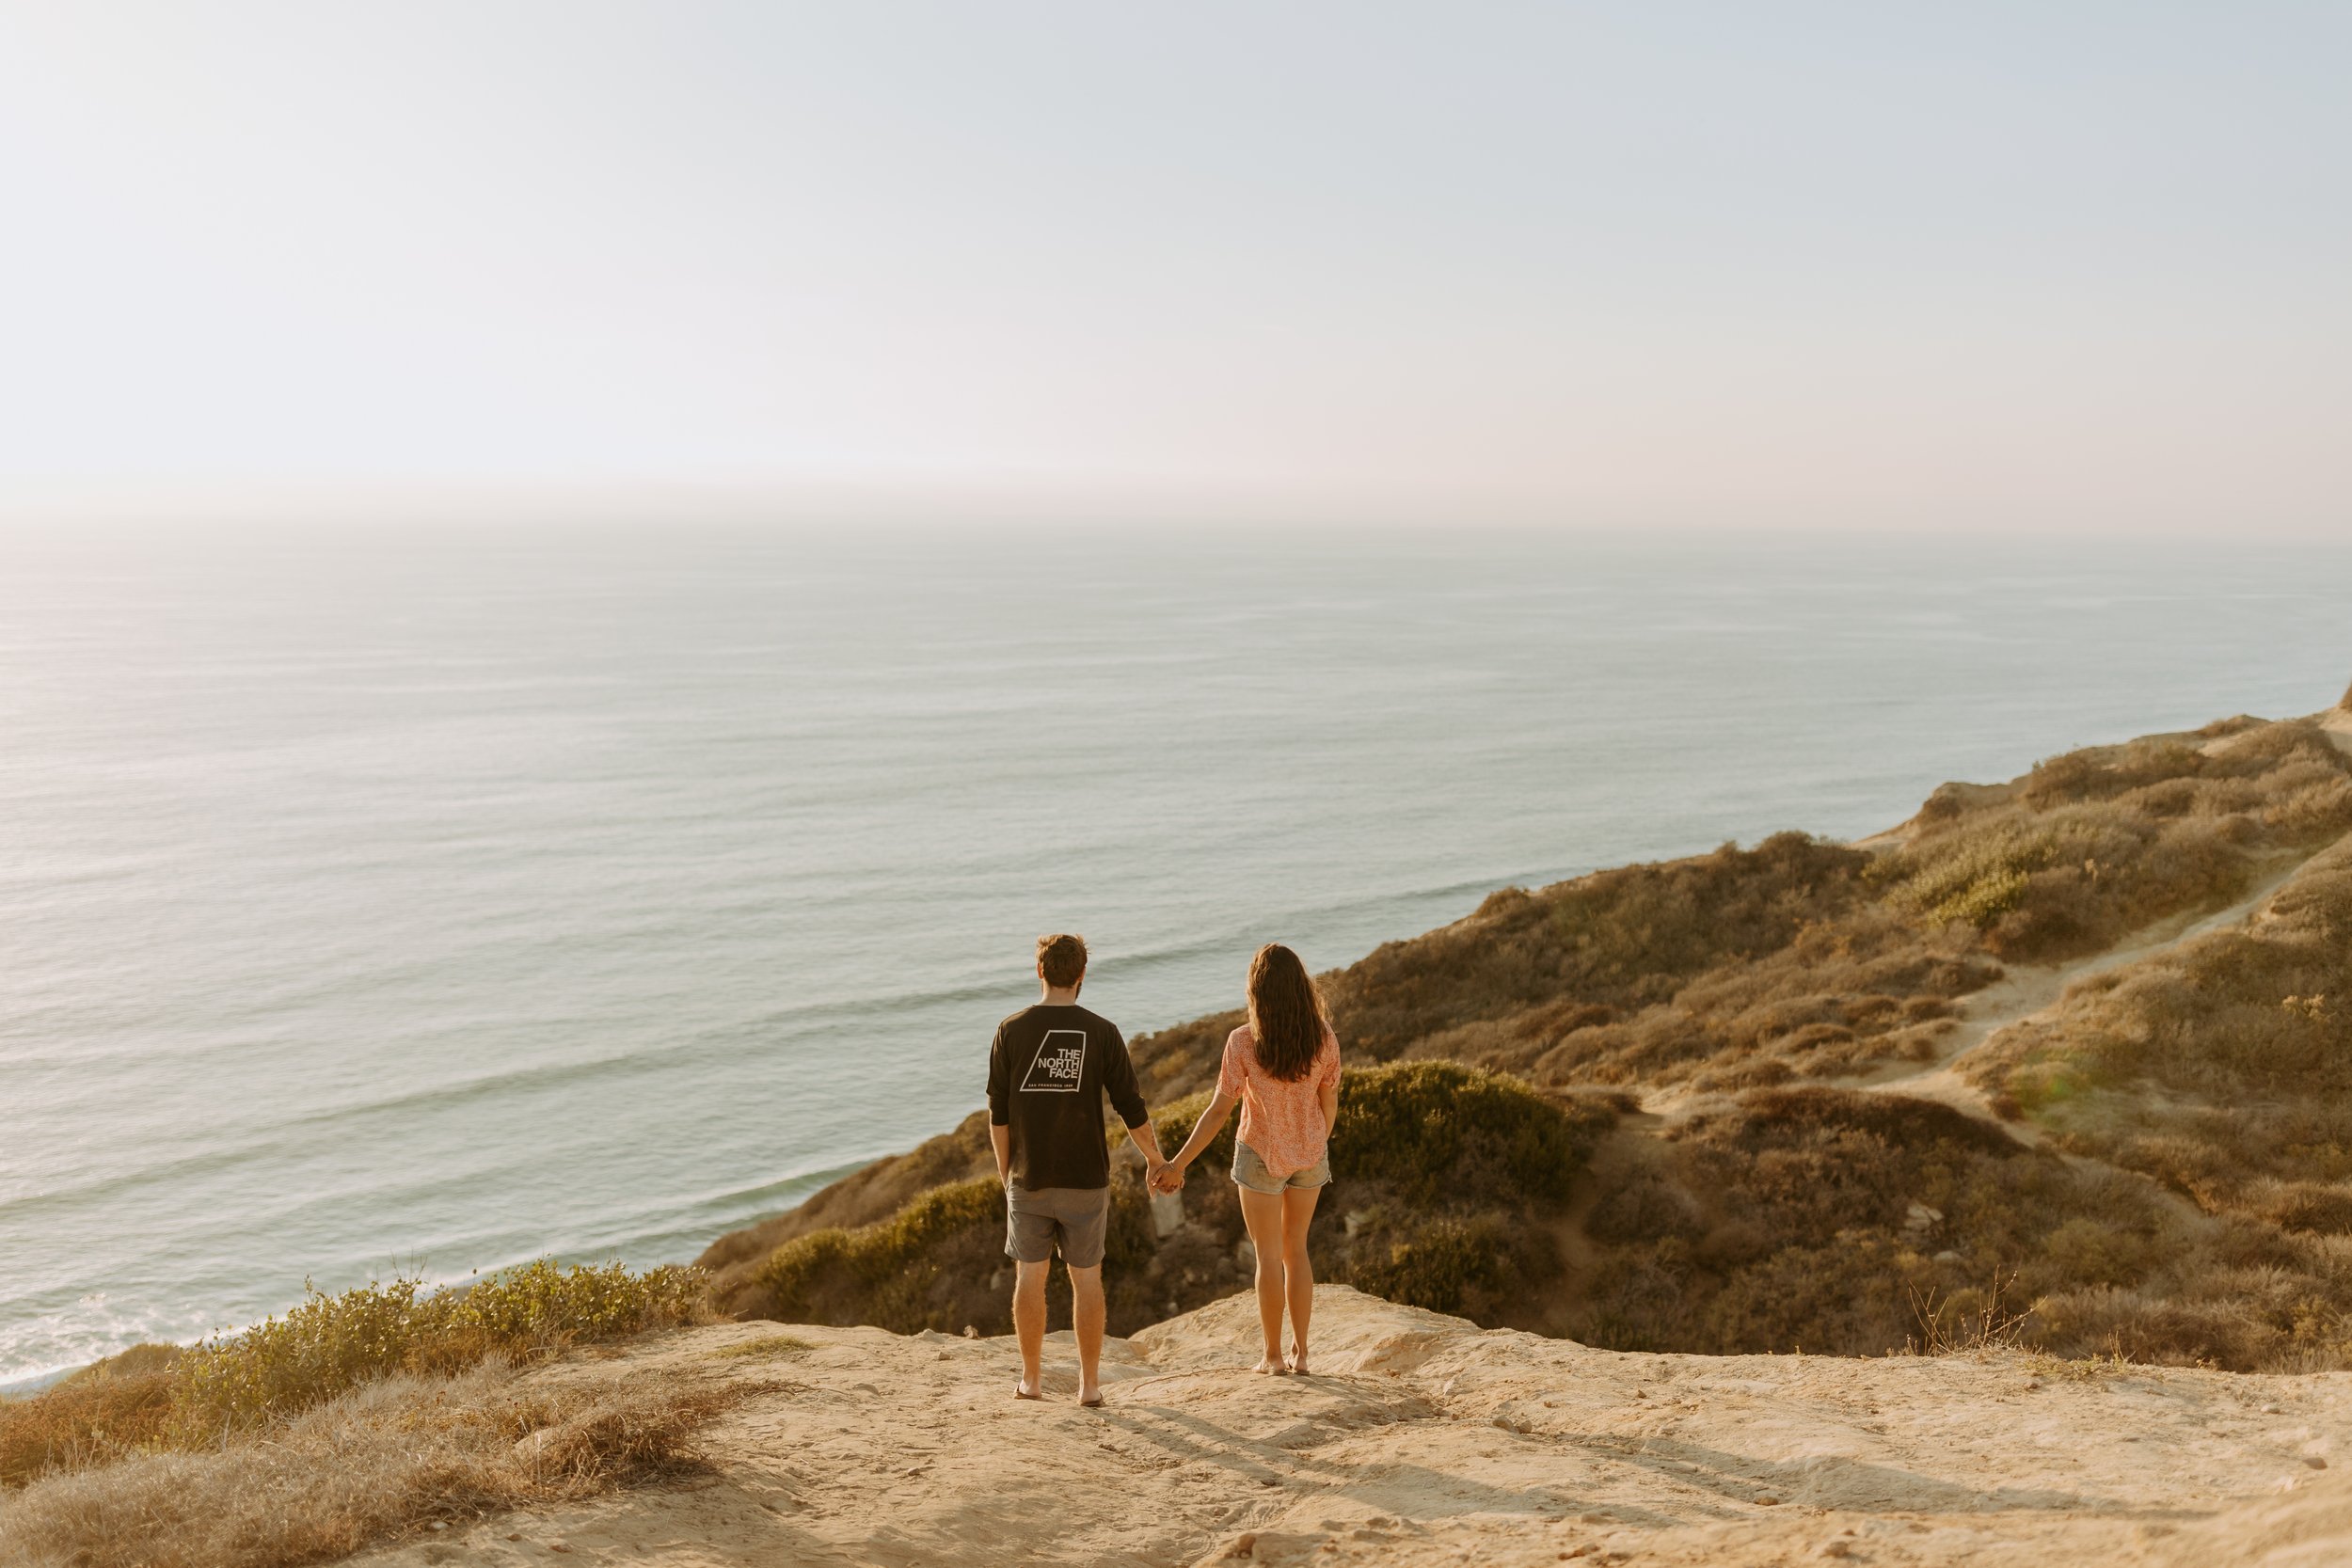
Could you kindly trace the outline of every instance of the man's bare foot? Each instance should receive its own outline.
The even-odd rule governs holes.
[[[1041,1386],[1033,1386],[1025,1377],[1016,1382],[1015,1399],[1020,1400],[1041,1400],[1042,1396]]]
[[[1284,1375],[1289,1370],[1279,1354],[1268,1353],[1250,1370],[1255,1373],[1271,1375]]]
[[[1104,1403],[1099,1387],[1089,1387],[1081,1389],[1078,1403],[1082,1408],[1099,1408]]]

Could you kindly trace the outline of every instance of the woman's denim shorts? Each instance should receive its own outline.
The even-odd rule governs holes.
[[[1293,1173],[1287,1179],[1275,1177],[1248,1145],[1237,1140],[1232,1166],[1232,1178],[1236,1184],[1261,1193],[1277,1194],[1288,1188],[1314,1188],[1329,1183],[1332,1176],[1327,1154],[1311,1166]]]

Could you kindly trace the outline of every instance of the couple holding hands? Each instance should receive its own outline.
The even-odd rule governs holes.
[[[1008,1200],[1007,1253],[1016,1265],[1011,1311],[1024,1366],[1016,1398],[1040,1399],[1046,1276],[1057,1247],[1071,1275],[1082,1405],[1101,1405],[1098,1369],[1105,1321],[1101,1269],[1108,1214],[1108,1149],[1102,1132],[1105,1095],[1148,1164],[1147,1181],[1155,1193],[1181,1190],[1187,1168],[1241,1107],[1232,1174],[1256,1259],[1256,1291],[1263,1338],[1261,1373],[1305,1373],[1313,1290],[1307,1234],[1322,1187],[1331,1180],[1327,1139],[1336,1120],[1341,1072],[1338,1043],[1311,978],[1295,951],[1276,943],[1259,949],[1248,971],[1247,1022],[1228,1036],[1215,1095],[1176,1155],[1164,1159],[1121,1035],[1107,1020],[1077,1004],[1088,956],[1080,937],[1056,934],[1037,944],[1041,1000],[1001,1022],[992,1047],[988,1088],[992,1143]],[[1281,1336],[1286,1308],[1293,1332],[1287,1353]]]

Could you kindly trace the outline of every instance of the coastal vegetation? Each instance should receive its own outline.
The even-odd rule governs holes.
[[[1507,1315],[1528,1289],[1556,1276],[1562,1265],[1544,1225],[1564,1209],[1589,1151],[1616,1119],[1619,1106],[1603,1098],[1542,1096],[1517,1080],[1447,1062],[1409,1062],[1347,1072],[1343,1085],[1340,1132],[1333,1145],[1335,1177],[1347,1182],[1348,1211],[1320,1212],[1311,1239],[1321,1277],[1430,1309]],[[1009,1332],[1004,1196],[993,1174],[943,1184],[866,1227],[819,1228],[779,1246],[755,1276],[767,1311],[789,1321],[991,1334]],[[1121,1335],[1228,1293],[1248,1277],[1244,1226],[1227,1177],[1233,1137],[1229,1126],[1195,1165],[1185,1198],[1186,1224],[1170,1238],[1158,1237],[1138,1170],[1128,1161],[1116,1167],[1106,1246],[1105,1288],[1110,1331]],[[1154,1120],[1164,1148],[1180,1145],[1209,1098],[1198,1093],[1163,1109]],[[1048,1297],[1066,1322],[1067,1278],[1057,1261]]]
[[[372,1284],[337,1294],[310,1293],[302,1305],[246,1330],[190,1347],[142,1346],[87,1369],[34,1397],[0,1402],[0,1485],[22,1486],[52,1472],[86,1469],[135,1456],[227,1450],[243,1443],[283,1441],[290,1422],[357,1391],[397,1377],[430,1379],[543,1359],[576,1345],[606,1341],[693,1321],[702,1314],[706,1281],[692,1269],[667,1266],[638,1275],[616,1264],[565,1268],[544,1259],[453,1289],[425,1293],[412,1278]]]
[[[2001,1316],[2035,1350],[2254,1370],[2352,1365],[2352,763],[2338,724],[2242,719],[2050,758],[2007,784],[1946,784],[1901,829],[1857,846],[1795,835],[1492,895],[1463,922],[1380,950],[1323,980],[1351,1063],[1333,1149],[1336,1183],[1311,1240],[1320,1276],[1407,1303],[1624,1349],[1880,1354],[1953,1342],[1960,1324]],[[1001,1205],[979,1117],[706,1254],[723,1309],[819,1323],[1002,1331]],[[1241,1288],[1248,1271],[1238,1211],[1222,1175],[1232,1133],[1193,1172],[1179,1226],[1161,1235],[1131,1154],[1116,1163],[1109,1286],[1114,1331],[1125,1332]],[[1144,1036],[1132,1048],[1168,1143],[1190,1126],[1237,1012]],[[2008,1020],[1999,985],[2054,998]],[[2199,920],[2253,915],[2185,939]]]
[[[2104,1273],[2048,1294],[2037,1310],[2074,1338],[2099,1338],[2136,1357],[2283,1369],[2352,1367],[2352,843],[2316,858],[2245,926],[2214,931],[2125,967],[2085,978],[2053,1010],[1997,1040],[1967,1070],[2002,1108],[2075,1159],[2131,1177],[2179,1214],[2172,1229],[2215,1239],[2203,1252],[2179,1247],[2165,1232],[2085,1236],[2109,1260]]]
[[[2352,722],[2241,720],[2052,758],[2007,784],[1946,784],[1900,829],[1854,846],[1795,835],[1492,895],[1467,918],[1323,978],[1348,1055],[1329,1192],[1310,1237],[1319,1278],[1406,1305],[1626,1351],[1867,1354],[2022,1347],[2046,1366],[2154,1362],[2243,1370],[2352,1370]],[[437,1292],[406,1278],[324,1296],[246,1331],[186,1348],[145,1345],[0,1409],[0,1560],[57,1567],[286,1568],[521,1504],[577,1497],[702,1464],[696,1433],[767,1366],[804,1370],[814,1340],[772,1331],[698,1354],[697,1367],[576,1378],[578,1354],[716,1315],[995,1336],[1009,1329],[1003,1203],[980,1116],[712,1247],[696,1269],[529,1266]],[[1231,1182],[1232,1129],[1205,1151],[1180,1196],[1154,1201],[1115,1128],[1107,1285],[1111,1330],[1127,1336],[1243,1290],[1252,1262]],[[1232,1012],[1142,1037],[1132,1048],[1170,1148],[1204,1107]],[[1057,1272],[1048,1308],[1067,1324],[1067,1279]]]
[[[23,1568],[286,1568],[340,1558],[379,1540],[456,1527],[499,1511],[577,1498],[701,1467],[693,1433],[738,1392],[663,1375],[570,1386],[532,1384],[510,1363],[490,1361],[446,1377],[402,1372],[358,1385],[293,1417],[205,1449],[156,1443],[113,1456],[112,1462],[55,1472],[0,1501],[0,1560]]]

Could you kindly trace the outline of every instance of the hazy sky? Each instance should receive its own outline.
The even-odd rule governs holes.
[[[37,511],[103,495],[167,508],[251,493],[889,495],[996,505],[1638,524],[2352,532],[2352,5],[2246,3],[1469,4],[687,4],[0,3],[0,510]]]

